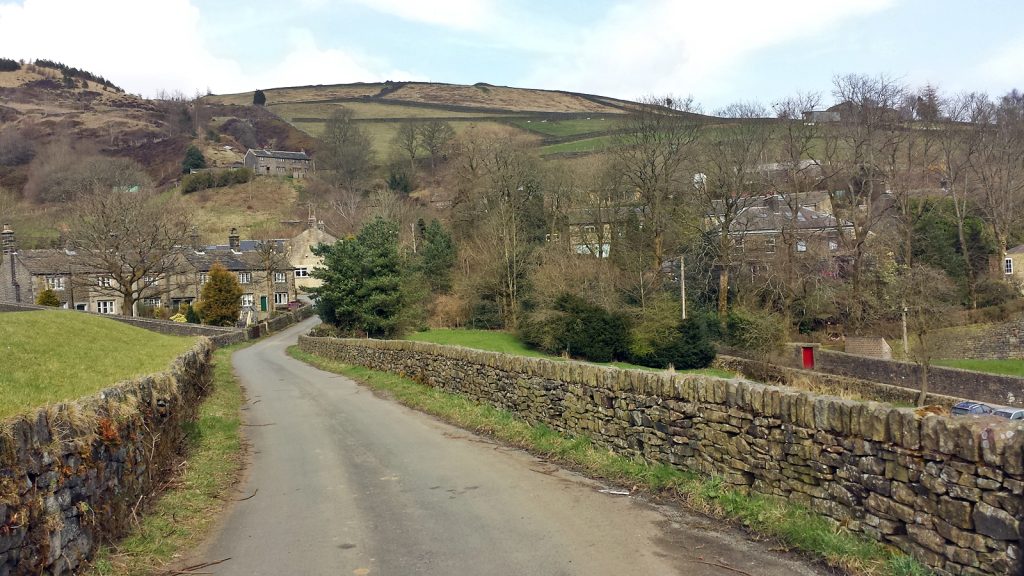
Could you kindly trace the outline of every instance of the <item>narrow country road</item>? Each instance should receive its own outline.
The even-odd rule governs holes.
[[[643,502],[637,498],[598,492],[602,485],[378,397],[344,377],[326,373],[289,358],[284,350],[316,320],[310,320],[234,354],[234,366],[249,396],[246,433],[252,449],[250,466],[235,498],[254,497],[231,504],[220,530],[204,548],[196,552],[189,564],[231,559],[201,570],[220,575],[437,575],[454,576],[519,575],[735,575],[770,576],[823,574],[801,562],[769,552],[766,545],[747,542],[738,532],[719,530],[711,520]]]

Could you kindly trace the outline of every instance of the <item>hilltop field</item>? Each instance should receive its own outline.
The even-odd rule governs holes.
[[[449,122],[458,134],[470,125],[509,126],[536,137],[543,155],[599,150],[614,128],[615,120],[635,106],[632,102],[599,96],[568,92],[504,87],[479,83],[471,86],[433,83],[391,82],[387,83],[281,88],[264,90],[267,100],[264,108],[307,134],[319,137],[328,116],[341,105],[347,108],[370,135],[376,148],[382,149],[388,146],[401,123],[408,121],[443,120]],[[245,106],[253,103],[253,92],[204,97],[204,104]]]

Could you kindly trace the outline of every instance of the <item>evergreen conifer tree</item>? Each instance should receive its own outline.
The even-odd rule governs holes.
[[[236,277],[220,264],[216,262],[210,269],[207,282],[203,286],[199,306],[199,311],[205,324],[218,326],[231,326],[237,321],[241,310],[241,297],[243,292]]]

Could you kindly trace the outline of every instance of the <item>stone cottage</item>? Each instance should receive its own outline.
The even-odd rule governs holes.
[[[312,158],[303,151],[282,151],[259,149],[249,149],[243,160],[244,166],[252,170],[256,176],[283,176],[295,178],[302,178],[313,172],[313,165]]]

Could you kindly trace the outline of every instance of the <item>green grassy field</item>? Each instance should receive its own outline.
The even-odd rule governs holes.
[[[565,137],[607,131],[613,129],[615,125],[615,121],[611,119],[599,118],[591,119],[555,120],[542,121],[538,119],[520,120],[514,120],[510,123],[522,129],[548,136]]]
[[[613,145],[614,136],[607,135],[550,145],[540,148],[540,155],[547,155],[565,153],[586,153],[599,152],[607,149]]]
[[[946,360],[937,360],[933,362],[936,365],[988,373],[1024,377],[1024,360],[957,360],[950,359]]]
[[[195,344],[196,338],[163,335],[108,319],[74,312],[53,310],[47,311],[0,313],[0,345],[3,349],[3,360],[0,364],[0,419],[48,404],[71,400],[92,394],[123,380],[167,369],[173,359]]]
[[[529,348],[524,344],[512,333],[498,331],[463,329],[433,329],[427,331],[412,333],[405,339],[423,342],[428,342],[445,345],[451,345],[515,355],[544,358],[558,361],[565,360],[560,357],[548,355]],[[678,371],[682,373],[692,373],[727,378],[732,378],[735,374],[722,370],[710,368],[706,369]],[[638,369],[652,371],[660,370],[624,362],[613,362],[601,364],[624,369]]]

